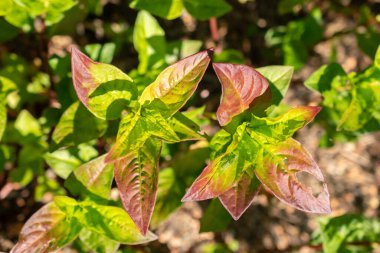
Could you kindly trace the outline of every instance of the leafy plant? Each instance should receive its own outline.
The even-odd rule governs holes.
[[[306,87],[321,94],[324,99],[321,104],[325,109],[318,120],[325,126],[326,132],[325,136],[322,140],[322,145],[330,145],[336,140],[349,140],[357,136],[362,133],[374,131],[378,131],[380,128],[379,105],[380,101],[380,84],[379,80],[380,74],[380,48],[378,48],[375,58],[374,63],[362,72],[346,74],[342,67],[339,64],[333,63],[323,66],[311,75],[305,82]]]
[[[60,149],[44,156],[47,161],[60,176],[67,179],[65,184],[72,193],[85,193],[86,198],[79,201],[66,197],[56,197],[53,202],[40,209],[25,225],[13,252],[21,252],[32,245],[39,250],[52,250],[62,247],[79,236],[86,238],[94,233],[120,243],[129,244],[143,243],[154,239],[154,235],[148,230],[157,197],[159,202],[158,208],[163,214],[157,213],[152,221],[156,224],[179,206],[177,201],[165,210],[162,201],[166,195],[172,193],[179,197],[184,193],[187,177],[176,163],[159,173],[159,161],[163,143],[175,143],[188,140],[205,140],[206,136],[199,133],[199,126],[192,120],[200,111],[179,112],[195,91],[211,60],[213,50],[209,49],[187,57],[164,69],[151,84],[141,92],[130,77],[112,65],[95,62],[74,47],[71,55],[73,84],[81,104],[75,102],[62,116],[52,136],[56,148],[88,142],[104,134],[102,125],[121,117],[116,139],[108,152],[96,158],[84,163],[72,156],[69,149]],[[267,78],[249,66],[214,62],[213,67],[222,85],[223,93],[216,117],[223,128],[213,137],[210,143],[212,161],[190,187],[182,200],[203,200],[217,197],[234,219],[238,219],[249,206],[263,184],[267,190],[286,203],[306,212],[330,213],[329,197],[322,173],[310,155],[298,142],[291,138],[296,131],[310,122],[319,111],[318,107],[300,106],[276,117],[266,117],[266,110],[272,103],[271,88],[280,95],[285,93],[292,74],[288,67],[269,67],[258,69],[263,73],[269,73]],[[301,172],[309,173],[318,179],[323,186],[322,192],[316,195],[298,180],[297,174]],[[114,175],[124,210],[104,200],[109,198]],[[85,118],[89,128],[79,127]],[[37,238],[35,230],[37,226],[43,226]],[[38,126],[29,131],[39,136]],[[273,103],[277,104],[282,98],[274,96]],[[215,224],[203,225],[206,230]],[[87,135],[78,135],[78,129]]]
[[[327,253],[354,252],[372,252],[376,248],[376,244],[380,243],[380,220],[376,218],[368,218],[364,216],[355,214],[346,214],[341,216],[329,218],[325,217],[319,219],[318,223],[319,227],[313,234],[312,244],[316,247],[322,245],[323,251]]]

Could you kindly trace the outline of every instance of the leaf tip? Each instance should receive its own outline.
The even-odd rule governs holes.
[[[211,60],[214,54],[214,50],[215,51],[213,47],[212,47],[210,48],[209,48],[206,50],[208,55]]]

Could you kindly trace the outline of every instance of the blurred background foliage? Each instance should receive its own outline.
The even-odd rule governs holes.
[[[78,166],[106,152],[115,139],[119,120],[104,121],[96,118],[77,102],[71,79],[70,51],[72,46],[78,46],[95,61],[114,64],[130,75],[135,81],[140,91],[154,80],[161,70],[180,59],[206,48],[214,47],[216,52],[214,60],[218,62],[244,63],[257,67],[272,65],[287,65],[295,67],[295,74],[284,103],[275,110],[283,110],[289,106],[302,104],[321,105],[323,109],[315,125],[297,137],[308,143],[330,182],[329,187],[332,194],[333,216],[320,218],[291,210],[264,194],[260,195],[254,205],[239,221],[234,223],[218,201],[181,204],[180,200],[191,183],[203,168],[210,154],[207,142],[189,142],[163,146],[157,203],[151,226],[159,236],[158,241],[142,246],[120,246],[115,242],[83,229],[79,237],[65,252],[189,252],[374,252],[379,249],[380,227],[380,149],[378,132],[380,123],[380,53],[376,51],[380,43],[380,3],[375,0],[279,0],[23,0],[0,0],[0,251],[8,251],[15,242],[22,225],[36,210],[56,196],[65,195],[94,199],[91,193],[83,190],[71,172]],[[208,72],[194,96],[185,107],[185,114],[211,136],[219,129],[214,113],[219,103],[221,89],[215,77]],[[117,191],[111,191],[111,201],[100,199],[95,201],[119,205]]]

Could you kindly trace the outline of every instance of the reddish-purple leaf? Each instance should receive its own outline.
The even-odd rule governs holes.
[[[143,147],[130,153],[124,157],[116,161],[115,162],[115,179],[119,190],[123,205],[125,209],[131,217],[144,236],[147,233],[150,221],[153,211],[156,199],[158,179],[158,163],[161,146],[161,142],[152,139],[148,139]]]
[[[250,175],[245,171],[239,180],[239,181],[234,184],[234,186],[219,196],[220,201],[227,210],[230,213],[234,220],[238,220],[241,216],[251,204],[259,191],[261,184],[259,180],[257,179],[255,175]]]
[[[66,214],[60,210],[54,202],[52,202],[44,206],[35,213],[29,219],[24,225],[20,233],[19,240],[16,245],[12,248],[11,253],[31,253],[52,252],[63,247],[75,239],[80,232],[81,228],[75,220],[67,218]]]
[[[263,154],[262,166],[257,166],[254,171],[258,178],[268,191],[269,191],[282,201],[300,210],[315,213],[331,213],[328,190],[325,183],[323,175],[318,166],[307,151],[298,142],[293,139],[287,139],[289,140],[270,146],[270,151]],[[312,190],[300,182],[297,178],[296,173],[305,172],[314,176],[322,185],[322,191],[316,196],[314,196]]]
[[[222,85],[222,96],[220,105],[217,111],[217,116],[219,123],[223,126],[228,124],[234,116],[238,115],[248,109],[253,100],[263,94],[269,87],[268,81],[258,72],[250,66],[225,63],[213,63],[213,67]]]
[[[105,119],[113,119],[118,118],[121,110],[124,109],[124,102],[127,104],[132,100],[137,98],[137,89],[133,82],[133,80],[119,69],[111,65],[93,61],[78,49],[73,46],[71,55],[72,73],[72,77],[75,90],[80,101],[97,117]],[[114,105],[115,100],[119,102],[118,106]]]

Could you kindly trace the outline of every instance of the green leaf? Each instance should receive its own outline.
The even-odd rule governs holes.
[[[330,63],[332,64],[322,66],[309,77],[305,82],[305,86],[312,90],[322,93],[326,91],[331,89],[331,85],[334,79],[338,76],[346,76],[346,74],[342,67],[339,64],[335,63]]]
[[[86,45],[84,49],[87,54],[89,54],[90,58],[100,62],[107,63],[107,64],[111,63],[112,59],[113,59],[116,47],[115,43],[105,43],[104,45],[98,44],[90,44]]]
[[[130,217],[122,208],[110,206],[99,205],[89,201],[81,202],[77,202],[73,199],[66,197],[55,197],[54,202],[64,212],[71,217],[75,217],[77,221],[81,223],[81,225],[87,229],[104,236],[112,240],[125,244],[142,244],[156,239],[157,237],[149,231],[146,236],[141,235],[139,230]]]
[[[219,199],[213,199],[210,204],[209,204],[202,217],[201,222],[200,233],[207,232],[220,232],[225,231],[228,226],[231,222],[231,218],[229,214],[224,208],[222,204],[220,203]]]
[[[232,10],[232,7],[224,0],[210,0],[206,1],[198,0],[182,0],[184,1],[184,5],[187,11],[194,17],[199,20],[206,20],[211,18],[212,17],[219,17],[224,15]]]
[[[106,155],[103,155],[90,161],[74,169],[73,173],[76,179],[82,183],[86,188],[86,189],[95,194],[104,198],[109,198],[112,183],[113,179],[113,164],[106,164],[104,161]]]
[[[206,50],[190,56],[181,60],[162,71],[154,82],[144,89],[139,101],[142,105],[159,110],[162,115],[166,117],[173,115],[176,112],[188,101],[196,89],[206,70],[210,61],[210,54],[214,51],[210,50]]]
[[[52,153],[47,153],[43,156],[46,162],[53,170],[57,175],[64,179],[66,179],[74,169],[81,165],[81,161],[76,157],[67,149],[62,149],[64,150],[58,150]]]
[[[102,119],[115,119],[120,117],[122,110],[127,109],[132,101],[137,98],[137,89],[131,78],[119,69],[111,65],[92,61],[92,60],[77,49],[73,47],[71,56],[72,68],[72,78],[77,95],[79,99],[87,108],[91,112],[96,116]]]
[[[15,128],[20,134],[22,136],[26,138],[35,137],[39,137],[43,135],[41,127],[37,119],[32,116],[27,110],[22,110],[19,114],[15,122]]]
[[[149,225],[156,199],[158,179],[158,164],[162,142],[152,139],[148,139],[140,149],[132,151],[122,158],[115,162],[115,180],[117,184],[124,207],[143,235],[147,233]]]
[[[374,249],[370,246],[370,242],[377,243],[380,236],[380,219],[376,218],[369,218],[359,215],[351,214],[347,214],[338,217],[326,218],[321,218],[318,222],[320,229],[324,252],[329,253],[338,253],[347,252],[350,247],[350,243],[357,244],[362,243],[369,252]]]
[[[169,123],[171,127],[175,132],[176,134],[182,141],[186,140],[190,140],[203,139],[202,135],[199,134],[200,130],[200,128],[197,124],[180,112],[178,112],[173,115],[173,117],[169,118]]]
[[[107,126],[107,122],[103,120],[97,118],[92,115],[83,105],[78,102],[73,103],[62,115],[52,135],[53,144],[53,148],[59,147],[67,145],[79,145],[80,143],[84,143],[97,138],[101,136],[105,133]]]
[[[139,61],[138,71],[141,75],[152,69],[157,69],[163,67],[165,63],[166,45],[165,38],[165,34],[163,30],[160,26],[156,19],[152,16],[146,11],[140,11],[137,16],[134,28],[133,35],[133,43],[135,48],[138,53]],[[157,8],[157,5],[151,5],[152,7]]]
[[[134,0],[128,5],[132,8],[135,8],[141,10],[145,10],[157,16],[171,20],[179,17],[181,14],[183,10],[183,4],[182,0]]]
[[[320,111],[320,107],[306,106],[298,106],[275,118],[260,118],[253,115],[252,120],[249,126],[255,133],[259,133],[265,135],[265,139],[272,138],[276,140],[285,140],[292,136],[298,130],[306,125],[311,122],[316,115]]]
[[[256,70],[264,76],[269,82],[270,87],[272,94],[272,103],[275,104],[279,104],[281,101],[285,96],[292,78],[294,68],[290,66],[267,66],[265,67],[257,68]]]
[[[214,135],[209,144],[211,151],[212,151],[210,157],[213,160],[220,155],[225,152],[232,140],[232,135],[223,129],[221,129]]]
[[[44,206],[35,213],[24,225],[20,233],[19,239],[17,243],[13,248],[11,252],[13,253],[30,252],[31,250],[38,252],[51,252],[63,247],[75,239],[78,235],[81,229],[81,227],[77,221],[60,210],[54,202],[52,202]]]

